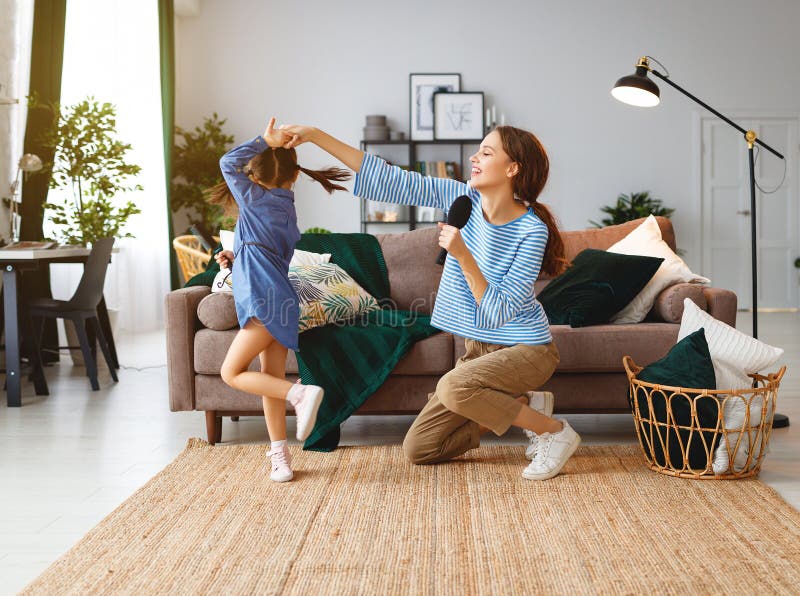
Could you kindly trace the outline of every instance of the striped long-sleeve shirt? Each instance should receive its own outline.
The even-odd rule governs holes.
[[[483,214],[480,193],[468,184],[454,180],[428,177],[390,165],[375,155],[365,154],[360,171],[355,178],[354,194],[359,197],[378,201],[439,208],[447,212],[457,196],[466,195],[473,201],[469,221],[461,230],[461,235],[488,284],[479,305],[475,298],[456,259],[447,255],[431,319],[433,326],[451,333],[483,342],[508,345],[519,344],[544,344],[552,342],[548,320],[541,305],[535,298],[534,284],[539,274],[548,237],[547,225],[531,210],[506,224],[496,225],[488,222]]]

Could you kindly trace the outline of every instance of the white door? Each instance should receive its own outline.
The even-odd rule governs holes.
[[[701,180],[703,231],[702,241],[703,270],[715,286],[736,291],[739,309],[752,309],[751,262],[751,216],[748,153],[743,135],[726,123],[714,117],[702,116],[702,161]],[[758,155],[755,168],[756,182],[764,191],[770,191],[780,184],[785,172],[785,181],[775,193],[767,194],[756,188],[758,295],[758,308],[799,308],[798,271],[794,266],[795,259],[800,256],[799,234],[800,218],[797,167],[799,117],[756,116],[731,118],[745,129],[755,131],[758,137],[785,157],[785,163],[764,148],[756,149]]]

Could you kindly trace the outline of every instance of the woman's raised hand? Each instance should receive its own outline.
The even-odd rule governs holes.
[[[285,133],[289,139],[287,143],[283,145],[286,148],[293,148],[303,143],[311,141],[311,136],[316,129],[312,127],[300,125],[282,125],[279,130]]]
[[[275,128],[276,119],[273,116],[269,121],[266,130],[262,136],[268,145],[273,148],[284,147],[288,148],[287,145],[290,141],[291,137],[284,129],[284,127]]]

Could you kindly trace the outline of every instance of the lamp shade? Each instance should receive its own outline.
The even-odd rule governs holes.
[[[21,171],[28,172],[33,172],[41,170],[43,166],[41,159],[37,155],[28,153],[22,156],[19,161],[19,167]]]
[[[613,97],[622,102],[628,104],[641,107],[652,107],[658,105],[660,101],[660,94],[658,86],[647,75],[647,67],[637,65],[635,73],[621,78],[616,83],[611,91]]]

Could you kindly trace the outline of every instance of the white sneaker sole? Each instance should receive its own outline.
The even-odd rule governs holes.
[[[316,421],[318,411],[324,396],[324,390],[320,387],[315,387],[313,392],[309,393],[306,397],[309,401],[309,410],[306,418],[301,421],[298,416],[297,425],[296,437],[298,441],[304,441],[311,433]]]
[[[279,483],[291,481],[293,478],[293,472],[286,476],[276,476],[272,474],[270,474],[270,478],[273,482],[277,482]]]
[[[556,468],[548,472],[542,473],[529,472],[527,467],[521,475],[528,480],[546,480],[558,475],[564,466],[569,460],[577,449],[581,442],[580,436],[576,434],[575,440],[573,442],[569,447],[567,452],[568,454]]]

